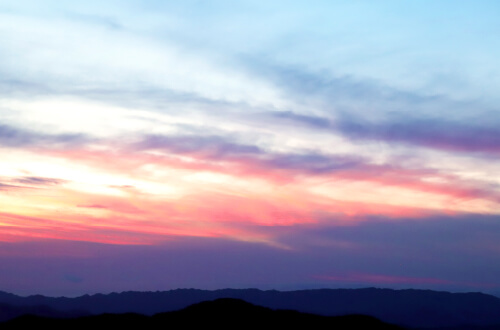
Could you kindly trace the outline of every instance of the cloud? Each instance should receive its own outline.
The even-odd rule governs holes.
[[[0,242],[11,242],[59,240],[90,242],[99,242],[108,244],[147,245],[166,241],[169,237],[177,235],[188,236],[192,232],[188,229],[178,229],[174,227],[162,226],[145,222],[143,219],[129,219],[123,215],[104,218],[94,217],[77,213],[70,215],[74,223],[67,223],[67,214],[53,213],[46,217],[42,215],[37,217],[26,216],[10,213],[1,212],[0,217],[2,221],[2,230],[0,234]]]
[[[500,132],[497,128],[500,122],[493,116],[490,123],[473,122],[464,122],[439,118],[417,118],[410,116],[405,117],[397,116],[389,117],[385,120],[371,121],[345,113],[338,116],[334,119],[318,116],[299,114],[288,111],[284,112],[271,113],[271,118],[284,122],[309,128],[329,132],[333,134],[340,134],[349,139],[356,141],[381,141],[389,144],[393,143],[419,146],[439,150],[451,152],[476,153],[482,153],[496,155],[500,154]]]
[[[345,184],[349,182],[370,184],[374,188],[393,187],[402,189],[407,192],[413,192],[439,195],[447,199],[447,205],[440,206],[447,208],[452,204],[478,200],[488,200],[496,203],[500,202],[500,197],[495,186],[484,182],[467,179],[432,168],[399,165],[375,164],[368,159],[359,156],[327,154],[305,150],[301,153],[293,152],[276,152],[249,144],[231,142],[228,137],[218,136],[154,136],[138,137],[138,142],[113,145],[112,154],[116,162],[109,162],[110,151],[75,149],[71,151],[53,152],[49,154],[117,173],[129,174],[142,168],[141,175],[147,175],[143,168],[143,164],[151,164],[167,169],[176,169],[189,172],[217,173],[238,178],[261,178],[272,184],[298,182],[303,178],[316,178],[325,180],[324,184],[337,181]]]
[[[59,185],[68,181],[59,179],[54,178],[34,177],[26,176],[28,177],[13,177],[15,178],[2,177],[3,182],[0,182],[0,191],[7,191],[5,192],[13,191],[35,189],[39,189],[40,187],[49,186],[49,187]]]
[[[340,76],[327,72],[309,72],[299,68],[275,65],[271,63],[251,62],[249,66],[281,87],[288,96],[295,101],[295,107],[289,110],[269,113],[265,114],[269,120],[290,125],[297,125],[334,134],[339,134],[353,141],[379,141],[418,146],[451,152],[484,153],[498,155],[500,151],[500,134],[497,128],[500,124],[498,113],[479,101],[456,101],[444,95],[431,95],[394,88],[377,81],[346,76]]]
[[[55,134],[39,133],[32,131],[7,125],[0,125],[0,146],[5,147],[12,147],[17,148],[21,147],[66,148],[78,145],[81,145],[90,141],[88,137],[82,134]]]
[[[2,285],[12,291],[32,293],[54,292],[57,288],[59,294],[87,293],[132,290],[161,290],[182,287],[194,287],[215,289],[227,287],[257,287],[263,289],[297,288],[309,284],[318,287],[332,287],[375,284],[396,288],[414,287],[455,290],[490,289],[494,286],[499,287],[498,252],[498,247],[499,231],[498,218],[476,215],[460,216],[430,217],[422,220],[408,219],[397,221],[380,218],[350,226],[334,226],[311,224],[300,227],[260,227],[286,237],[292,249],[283,249],[275,246],[218,237],[173,237],[156,245],[113,245],[63,240],[49,240],[34,242],[0,243],[0,261],[5,269]],[[60,281],[67,273],[84,280],[76,289],[71,281],[61,285]]]
[[[2,96],[5,97],[7,96],[26,100],[37,96],[46,95],[50,93],[55,93],[55,91],[46,81],[45,84],[34,83],[30,81],[14,78],[10,79],[5,77],[0,78],[0,91]]]
[[[227,166],[219,169],[229,174],[233,170],[235,175],[238,171],[258,176],[275,176],[275,180],[290,180],[297,175],[321,175],[344,180],[372,182],[385,186],[391,186],[437,194],[446,195],[462,200],[482,198],[500,202],[500,195],[494,187],[478,182],[470,182],[462,180],[449,174],[444,175],[437,170],[432,170],[423,168],[409,169],[395,165],[381,165],[371,164],[369,160],[349,155],[327,155],[313,152],[300,154],[288,153],[275,153],[250,145],[229,142],[222,137],[205,136],[177,137],[156,136],[153,138],[147,137],[144,142],[140,143],[141,148],[165,150],[176,154],[193,156],[193,160],[203,163],[208,161],[232,163],[232,168]],[[429,176],[441,177],[445,182],[428,182],[421,180]],[[216,170],[216,168],[211,168],[207,165],[207,169]]]
[[[368,164],[361,158],[352,156],[330,155],[325,155],[313,153],[307,154],[294,154],[274,155],[263,162],[264,166],[275,169],[296,171],[309,174],[323,174],[352,169],[359,169],[364,167]]]
[[[380,258],[385,254],[389,254],[398,259],[411,259],[429,262],[445,258],[451,253],[459,254],[465,259],[475,259],[480,262],[490,259],[498,259],[500,249],[495,242],[500,239],[500,215],[466,214],[447,215],[440,213],[429,213],[425,216],[418,217],[401,217],[394,219],[381,215],[368,215],[363,222],[356,222],[349,226],[338,226],[332,223],[334,218],[328,220],[328,216],[318,225],[302,224],[284,233],[278,240],[284,244],[291,244],[307,249],[318,249],[328,242],[350,242],[354,251],[371,251]],[[456,266],[460,266],[460,259],[453,260]]]
[[[147,136],[127,150],[138,153],[150,150],[162,151],[172,156],[179,155],[190,157],[201,166],[207,169],[216,171],[222,161],[229,166],[219,167],[219,171],[235,174],[242,173],[259,176],[269,176],[278,175],[275,179],[280,180],[285,178],[292,179],[294,175],[307,174],[323,174],[356,168],[360,169],[367,165],[362,157],[343,155],[329,155],[308,151],[301,153],[280,153],[269,151],[255,145],[230,142],[227,137],[217,136],[168,136],[156,135],[154,136]],[[186,166],[191,168],[195,165],[189,161]]]
[[[453,102],[440,95],[427,95],[396,88],[388,85],[381,81],[349,75],[340,75],[331,70],[318,71],[308,70],[304,67],[285,65],[251,59],[247,59],[246,63],[249,70],[271,81],[284,91],[287,97],[294,100],[294,105],[313,104],[315,113],[335,114],[347,111],[376,117],[392,112],[404,113],[408,111],[419,109],[418,113],[428,113],[437,107],[446,113],[451,112],[443,107],[453,104],[456,108],[462,108],[464,104]]]
[[[342,134],[352,139],[382,141],[389,143],[401,143],[420,146],[453,152],[486,153],[500,155],[500,132],[498,129],[499,124],[492,117],[493,123],[478,124],[458,122],[450,120],[438,119],[418,119],[392,120],[378,123],[374,123],[352,118],[343,118],[335,122],[335,128],[339,130]]]
[[[0,191],[6,191],[20,189],[25,188],[21,186],[12,185],[0,182]]]
[[[136,148],[140,150],[148,150],[150,149],[163,150],[174,153],[183,154],[191,154],[202,153],[206,158],[215,159],[225,159],[240,155],[256,155],[264,153],[258,146],[239,144],[230,142],[221,137],[215,136],[175,136],[155,135],[153,136],[145,136],[140,143],[136,144]]]
[[[103,205],[97,204],[86,204],[84,205],[77,205],[77,207],[86,208],[105,209],[108,209],[108,207]]]
[[[18,183],[29,185],[44,186],[48,186],[59,185],[64,183],[68,181],[60,179],[54,178],[38,177],[28,176],[24,176],[26,177],[21,177],[13,179],[12,181]]]
[[[37,135],[31,132],[26,131],[22,129],[15,128],[7,125],[0,125],[0,145],[5,146],[12,147],[16,147],[28,145],[35,143],[37,139]]]
[[[294,125],[299,124],[310,127],[314,128],[325,129],[331,129],[333,126],[330,120],[324,117],[315,116],[295,113],[291,111],[283,111],[279,112],[272,112],[270,115],[271,118],[275,118],[282,121],[282,122],[287,121]]]

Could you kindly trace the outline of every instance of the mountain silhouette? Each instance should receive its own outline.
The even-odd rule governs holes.
[[[224,298],[240,299],[252,304],[278,310],[293,310],[305,313],[327,316],[338,316],[352,314],[361,314],[374,317],[385,322],[413,328],[439,328],[465,326],[470,327],[488,326],[493,327],[500,324],[500,298],[480,293],[454,293],[425,290],[400,290],[367,288],[365,289],[331,289],[284,291],[249,289],[226,289],[213,291],[192,289],[181,289],[159,292],[125,292],[119,293],[88,295],[75,298],[34,296],[22,297],[7,293],[0,292],[0,303],[21,307],[32,306],[46,306],[54,310],[65,312],[81,311],[84,316],[85,312],[95,315],[110,313],[120,314],[133,313],[151,316],[162,312],[177,311],[197,303]]]
[[[35,327],[54,329],[83,328],[99,329],[120,328],[154,329],[163,328],[182,328],[186,329],[203,328],[228,329],[248,328],[275,329],[294,327],[313,329],[325,328],[336,329],[383,329],[392,330],[403,329],[397,326],[385,323],[372,317],[360,315],[353,315],[332,317],[301,313],[296,311],[276,310],[254,305],[239,299],[223,298],[215,300],[199,303],[178,311],[161,313],[150,317],[133,313],[121,314],[108,314],[66,319],[59,319],[28,315],[11,320],[2,324],[2,329],[15,329]]]
[[[50,318],[69,318],[83,316],[91,314],[83,311],[62,311],[56,310],[47,306],[42,305],[26,306],[18,306],[0,303],[0,322],[18,317],[24,315],[33,315]]]

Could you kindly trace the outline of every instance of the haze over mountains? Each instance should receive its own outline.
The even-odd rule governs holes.
[[[74,298],[37,296],[22,297],[0,291],[0,316],[4,320],[17,315],[5,313],[6,306],[16,306],[20,309],[32,310],[27,312],[50,317],[53,310],[55,317],[111,313],[119,314],[134,313],[151,316],[155,314],[179,310],[198,303],[223,298],[240,299],[252,304],[278,310],[295,310],[301,312],[329,316],[360,314],[371,316],[386,322],[402,326],[416,328],[434,328],[466,326],[471,329],[484,326],[495,327],[500,324],[500,298],[480,293],[454,293],[425,290],[400,290],[367,288],[368,289],[331,289],[288,291],[264,291],[256,289],[226,289],[213,291],[192,289],[182,289],[160,292],[129,292],[89,295]],[[37,308],[43,313],[33,312],[35,306],[46,306]]]

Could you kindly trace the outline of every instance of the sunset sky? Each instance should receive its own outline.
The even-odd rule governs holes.
[[[287,290],[309,288],[366,287],[413,288],[500,293],[500,3],[496,1],[360,1],[230,1],[88,0],[84,1],[38,0],[0,0],[0,290],[19,294],[76,295],[88,293],[137,290],[248,288]]]

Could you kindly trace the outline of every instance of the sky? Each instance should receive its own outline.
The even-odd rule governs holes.
[[[287,290],[314,288],[367,287],[409,288],[500,293],[500,39],[499,1],[359,1],[270,1],[44,0],[0,0],[0,290],[24,295],[35,294],[75,296],[86,294],[141,290],[252,288]]]

